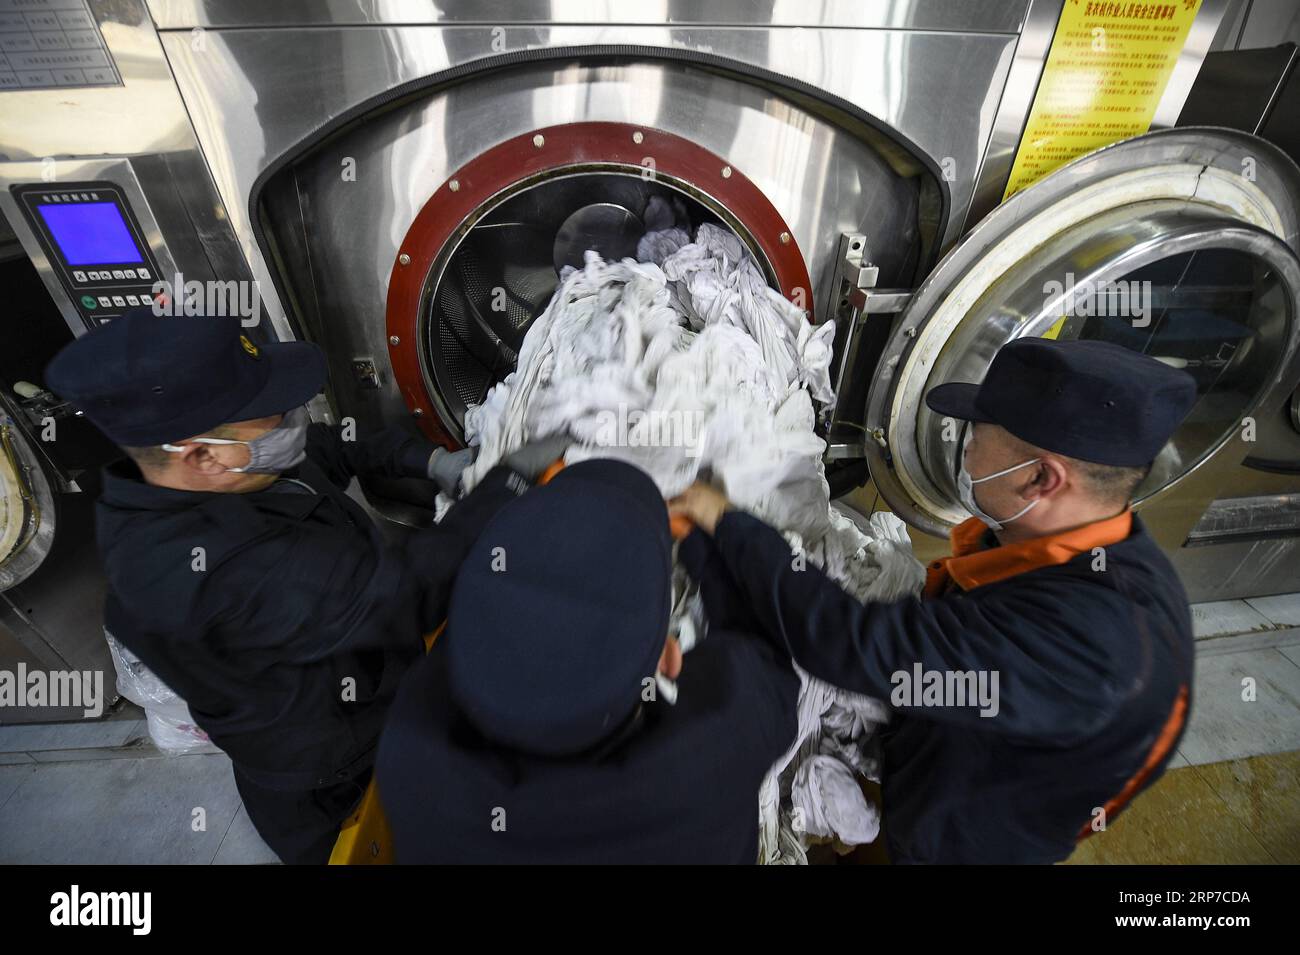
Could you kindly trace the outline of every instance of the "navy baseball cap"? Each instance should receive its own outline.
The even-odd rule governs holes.
[[[181,440],[204,433],[224,423],[267,417],[303,405],[321,390],[328,378],[324,356],[315,345],[303,342],[254,344],[237,317],[160,316],[143,306],[94,329],[65,346],[45,369],[46,387],[81,410],[87,418],[118,445],[145,447]]]
[[[643,680],[653,677],[668,634],[671,596],[671,540],[666,507],[658,488],[645,472],[621,460],[597,459],[565,467],[548,484],[531,489],[502,508],[487,525],[463,563],[454,584],[443,642],[453,703],[487,739],[533,754],[555,756],[575,754],[591,747],[622,726],[642,700]]]
[[[1043,449],[1086,461],[1115,466],[1141,467],[1151,463],[1197,400],[1197,386],[1192,376],[1136,351],[1108,342],[1088,340],[1057,341],[1039,338],[1019,338],[1004,345],[995,356],[982,383],[948,383],[932,388],[925,401],[934,412],[962,420],[998,424],[1016,437]]]

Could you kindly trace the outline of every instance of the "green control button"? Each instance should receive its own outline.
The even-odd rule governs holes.
[[[97,307],[97,302],[95,298],[89,295],[81,296],[81,302],[85,308],[92,310]]]

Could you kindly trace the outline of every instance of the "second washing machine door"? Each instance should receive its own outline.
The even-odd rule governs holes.
[[[1028,336],[1115,342],[1187,371],[1197,382],[1199,400],[1158,457],[1137,496],[1139,506],[1164,512],[1158,536],[1175,547],[1207,503],[1220,493],[1227,473],[1251,453],[1255,419],[1287,399],[1300,377],[1300,171],[1282,151],[1257,137],[1222,129],[1185,128],[1147,134],[1077,159],[1001,205],[965,237],[928,276],[902,315],[870,389],[865,419],[871,476],[891,509],[919,528],[940,535],[969,516],[959,503],[956,477],[965,424],[944,420],[926,407],[923,395],[938,383],[982,380],[997,349],[1012,339]]]

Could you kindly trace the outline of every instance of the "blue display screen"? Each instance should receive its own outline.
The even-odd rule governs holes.
[[[90,202],[88,203],[40,204],[36,207],[68,265],[139,263],[144,260],[118,207],[113,202]]]

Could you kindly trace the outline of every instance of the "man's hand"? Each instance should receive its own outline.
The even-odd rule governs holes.
[[[472,464],[477,455],[477,448],[467,448],[452,452],[442,448],[437,448],[430,457],[427,466],[427,474],[430,479],[436,482],[442,492],[450,497],[455,497],[459,489],[463,470]]]
[[[544,438],[534,439],[503,458],[503,463],[529,482],[535,482],[548,467],[564,455],[573,440],[565,433],[557,433]]]
[[[731,508],[731,504],[724,493],[709,484],[698,481],[680,495],[669,501],[669,515],[686,517],[697,527],[712,535],[718,522],[724,513]]]

